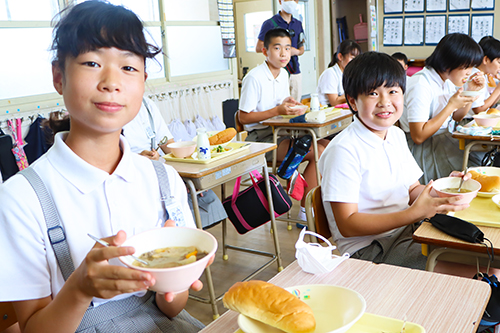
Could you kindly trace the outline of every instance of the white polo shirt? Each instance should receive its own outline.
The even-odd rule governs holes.
[[[389,128],[385,141],[365,127],[358,118],[354,116],[354,122],[333,139],[324,151],[319,160],[319,170],[323,177],[321,185],[323,202],[332,235],[341,253],[347,252],[351,254],[371,244],[374,239],[385,237],[397,231],[396,229],[377,235],[354,237],[343,237],[337,227],[330,202],[358,203],[358,212],[372,214],[384,214],[403,210],[409,207],[409,189],[421,176],[422,172],[408,148],[405,135],[399,128],[393,126]],[[367,218],[367,224],[372,222]]]
[[[140,153],[145,150],[150,151],[151,149],[151,137],[152,130],[148,112],[143,102],[140,109],[140,110],[136,117],[130,122],[123,127],[123,135],[127,138],[131,151],[135,153]],[[144,99],[148,106],[153,119],[156,145],[166,136],[168,139],[172,139],[173,137],[158,108],[155,103],[148,98],[144,98]],[[163,151],[159,148],[160,155],[164,155]]]
[[[432,68],[426,67],[407,79],[407,89],[405,95],[403,114],[400,119],[400,126],[405,132],[409,132],[409,122],[426,122],[434,117],[445,108],[450,98],[456,92],[457,88],[450,80],[443,81],[437,72]],[[446,121],[442,124],[440,128],[447,128],[452,118],[451,114]]]
[[[282,104],[283,100],[290,96],[289,85],[289,79],[286,70],[282,68],[279,74],[275,79],[269,68],[265,60],[264,63],[251,70],[243,79],[240,99],[239,104],[239,110],[246,112],[255,112],[266,111]],[[262,129],[268,127],[258,123],[244,125],[244,129],[248,131],[256,129]]]
[[[344,91],[342,83],[343,73],[337,63],[334,66],[327,69],[322,73],[320,77],[318,83],[317,91],[320,103],[324,105],[328,105],[329,103],[328,96],[327,98],[326,94],[336,94],[340,96],[344,95]]]
[[[87,232],[100,238],[114,235],[120,230],[124,230],[128,237],[149,229],[161,227],[166,217],[160,198],[158,180],[151,161],[131,152],[125,139],[121,138],[121,147],[124,155],[112,175],[87,163],[74,153],[62,140],[68,133],[58,133],[55,137],[55,143],[50,150],[31,165],[43,180],[56,205],[66,236],[75,268],[79,266],[95,242],[87,236]],[[65,283],[58,267],[54,253],[47,235],[47,228],[37,196],[23,175],[15,175],[0,186],[0,253],[4,270],[0,277],[0,301],[28,300],[41,298],[57,294]],[[179,199],[188,227],[195,227],[191,212],[188,205],[186,188],[181,178],[172,167],[165,165],[172,195]],[[94,299],[96,305],[108,300]],[[131,296],[126,293],[119,298]]]

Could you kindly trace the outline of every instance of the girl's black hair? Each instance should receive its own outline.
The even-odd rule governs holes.
[[[479,45],[482,49],[485,57],[486,56],[490,61],[492,61],[497,58],[500,58],[500,41],[497,39],[491,36],[485,36],[480,40]]]
[[[357,99],[359,95],[368,94],[377,88],[382,86],[387,87],[400,87],[404,94],[406,87],[406,75],[405,71],[399,62],[388,54],[377,52],[366,52],[354,58],[345,68],[343,74],[343,86],[346,96]]]
[[[54,28],[53,39],[51,50],[56,51],[53,63],[64,69],[65,60],[67,56],[76,57],[83,53],[96,50],[100,48],[109,48],[113,47],[131,52],[145,58],[152,58],[162,51],[159,48],[147,43],[144,34],[143,24],[133,12],[121,6],[117,6],[101,1],[90,0],[65,9],[59,13],[60,20]]]
[[[357,56],[362,53],[361,46],[354,41],[352,40],[343,40],[339,45],[337,49],[337,51],[333,56],[333,60],[329,63],[328,67],[333,67],[338,61],[338,54],[342,54],[344,56],[351,54],[355,56]]]
[[[483,57],[483,52],[481,48],[472,38],[467,35],[458,33],[455,33],[446,35],[442,38],[430,56],[425,61],[425,66],[432,68],[439,73],[444,73],[449,72],[455,69],[473,67],[481,64]]]

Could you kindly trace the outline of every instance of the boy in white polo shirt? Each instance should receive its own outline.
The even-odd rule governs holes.
[[[303,115],[304,110],[290,108],[299,104],[290,96],[288,75],[284,68],[290,60],[291,54],[291,40],[290,35],[285,29],[277,28],[268,31],[265,35],[263,53],[266,57],[266,61],[249,72],[243,79],[239,108],[239,121],[248,132],[247,141],[262,142],[273,142],[273,135],[271,127],[262,125],[261,122],[277,115]],[[309,189],[317,186],[314,159],[314,153],[311,149],[304,159],[309,162],[303,173],[305,179],[309,186],[304,190],[306,195]],[[278,142],[277,158],[278,162],[283,160],[290,146],[290,139],[281,138]],[[328,140],[319,140],[317,146],[320,155],[328,143]],[[299,214],[299,219],[305,220],[305,194],[301,204],[301,210]],[[272,151],[266,155],[267,160],[272,160]]]
[[[368,52],[357,57],[346,66],[343,78],[343,84],[347,100],[355,116],[352,124],[333,139],[320,158],[319,166],[322,177],[322,194],[325,210],[333,237],[341,253],[348,252],[354,258],[421,269],[425,268],[426,258],[421,253],[420,245],[412,241],[412,235],[419,221],[425,218],[429,218],[440,212],[464,210],[469,205],[452,205],[458,198],[435,198],[430,195],[432,180],[426,187],[418,182],[422,172],[408,148],[404,133],[394,125],[403,112],[403,95],[406,84],[406,76],[403,67],[393,58],[386,54],[374,52]],[[462,176],[461,172],[453,172],[451,176]]]

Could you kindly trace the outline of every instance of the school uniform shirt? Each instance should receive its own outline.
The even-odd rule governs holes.
[[[389,236],[397,232],[399,228],[376,235],[353,237],[343,237],[336,224],[330,202],[357,203],[359,213],[384,214],[400,211],[409,207],[409,187],[418,180],[422,173],[409,150],[404,133],[395,126],[389,127],[385,141],[366,128],[358,118],[354,116],[354,122],[333,139],[324,151],[319,160],[319,168],[322,178],[321,188],[324,207],[334,241],[337,245],[341,254],[347,252],[351,254],[371,244],[373,240]],[[367,218],[366,223],[371,223]]]
[[[426,67],[407,79],[407,87],[404,102],[404,111],[399,121],[401,127],[406,133],[410,132],[409,125],[410,122],[426,122],[435,116],[444,109],[452,95],[456,92],[457,88],[451,81],[442,79],[436,71],[432,68]],[[446,129],[452,120],[451,114],[440,128]]]
[[[488,76],[485,74],[484,76],[486,85],[485,86],[481,91],[481,93],[476,100],[472,103],[471,108],[467,114],[467,118],[473,118],[471,117],[475,115],[475,113],[473,110],[473,108],[481,107],[485,104],[485,100],[492,94],[488,91]],[[471,76],[478,72],[480,70],[474,67],[471,72]],[[467,90],[467,87],[464,87],[464,90]]]
[[[259,40],[264,41],[266,33],[270,30],[279,27],[288,30],[292,35],[291,31],[293,30],[293,36],[291,36],[291,46],[295,48],[299,48],[299,43],[306,38],[304,36],[304,31],[302,26],[302,22],[292,16],[290,23],[286,22],[279,13],[271,18],[265,21],[262,25],[258,37]],[[291,67],[290,74],[300,74],[300,68],[298,58],[298,56],[292,56],[287,68]]]
[[[288,76],[287,72],[282,68],[278,76],[275,79],[268,66],[266,60],[263,63],[250,71],[243,79],[239,105],[239,109],[244,112],[255,112],[266,111],[282,104],[283,100],[290,96]],[[257,129],[261,129],[269,127],[258,123],[244,125],[244,130],[251,131]]]
[[[151,151],[151,139],[154,131],[156,146],[157,149],[159,143],[165,136],[169,139],[172,139],[173,137],[158,108],[155,103],[148,98],[144,98],[153,119],[154,129],[152,129],[148,111],[143,102],[139,112],[134,119],[123,127],[123,135],[127,138],[130,148],[133,153],[140,153],[145,150]],[[160,155],[164,155],[163,151],[160,148],[158,151]]]
[[[161,228],[166,218],[166,214],[160,198],[160,192],[156,173],[150,160],[131,152],[125,138],[121,137],[120,145],[123,155],[114,172],[110,174],[87,163],[73,152],[64,142],[67,132],[56,134],[54,146],[31,166],[41,177],[56,206],[66,237],[75,269],[79,266],[96,242],[87,236],[87,232],[99,238],[110,237],[122,229],[127,233],[127,237],[154,228]],[[39,201],[33,189],[24,176],[17,174],[0,186],[0,247],[3,266],[8,268],[8,274],[0,274],[0,301],[31,300],[57,294],[64,285],[64,281],[47,234],[47,227]],[[172,167],[165,165],[168,177],[171,194],[179,201],[187,226],[194,229],[195,225],[187,201],[187,192],[182,179]],[[93,304],[98,305],[108,301],[94,297]],[[127,297],[134,294],[123,294],[112,299],[114,300]],[[141,297],[145,292],[134,293]],[[120,263],[117,259],[112,259],[113,263]]]
[[[344,95],[344,91],[342,83],[343,73],[337,63],[334,66],[327,69],[322,73],[319,79],[318,84],[317,91],[320,104],[325,105],[329,105],[330,103],[326,94],[336,94],[340,96]]]

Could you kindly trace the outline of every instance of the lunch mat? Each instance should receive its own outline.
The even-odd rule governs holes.
[[[194,159],[190,156],[185,158],[179,158],[175,157],[172,153],[167,154],[163,156],[166,162],[172,161],[173,162],[193,163],[200,164],[208,164],[225,158],[241,152],[244,150],[249,148],[250,144],[243,142],[231,142],[224,147],[229,147],[233,149],[224,153],[218,153],[214,155],[211,159],[207,160],[202,160]]]
[[[450,212],[449,214],[459,218],[470,222],[476,225],[482,226],[495,227],[500,227],[500,208],[498,208],[491,198],[485,197],[476,197],[471,201],[470,206],[466,209],[461,211],[455,212]]]
[[[404,321],[391,318],[368,313],[365,312],[363,315],[346,333],[378,333],[382,332],[393,333],[391,332],[398,333],[402,332]],[[420,325],[406,321],[404,328],[404,333],[426,333],[425,329]],[[239,329],[234,333],[246,333],[240,329]]]

